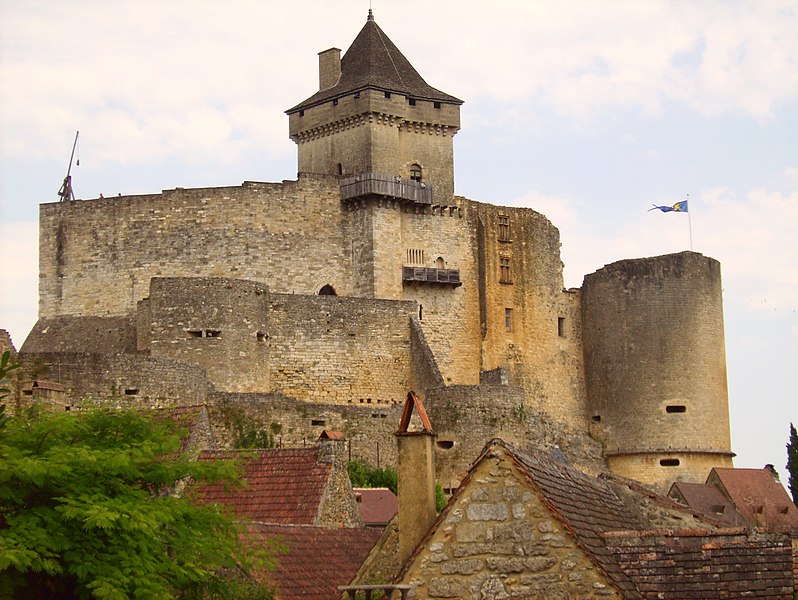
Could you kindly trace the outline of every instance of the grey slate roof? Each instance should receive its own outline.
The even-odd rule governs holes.
[[[461,105],[463,101],[428,85],[411,64],[376,23],[370,13],[368,20],[341,60],[341,77],[335,86],[318,92],[294,107],[286,111],[288,114],[358,91],[370,88],[401,94],[414,98]]]

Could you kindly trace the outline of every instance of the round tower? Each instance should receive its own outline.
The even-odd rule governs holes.
[[[617,474],[664,488],[675,480],[704,483],[711,467],[732,467],[730,440],[720,266],[718,261],[692,251],[658,257],[618,261],[585,277],[582,290],[582,311],[587,397],[592,433],[603,442],[610,469]]]

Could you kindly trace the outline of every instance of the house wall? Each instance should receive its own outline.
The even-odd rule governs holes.
[[[519,597],[543,600],[574,598],[619,598],[620,595],[577,544],[571,534],[554,515],[539,493],[531,487],[504,452],[498,451],[483,460],[475,469],[469,481],[448,506],[433,532],[401,573],[400,583],[416,585],[416,598],[446,598],[471,599]]]

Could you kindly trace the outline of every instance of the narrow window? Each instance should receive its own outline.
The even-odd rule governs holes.
[[[508,257],[500,257],[500,283],[512,283],[511,264],[511,259]]]
[[[408,98],[408,102],[410,106],[415,106],[416,104],[416,99],[412,98]]]
[[[670,405],[666,406],[666,412],[669,413],[685,413],[686,411],[686,406],[684,405]]]
[[[337,106],[338,104],[338,98],[334,98],[332,102],[334,106]]]
[[[131,396],[138,395],[140,389],[136,388],[125,388],[124,393],[124,395]]]
[[[311,422],[311,426],[325,426],[325,420],[321,419],[312,419]]]
[[[384,91],[384,96],[386,99],[390,99],[391,97],[391,92],[386,91],[385,93]]]
[[[444,269],[445,267],[445,262],[443,258],[439,256],[436,260],[436,268],[440,269]]]
[[[217,330],[206,330],[205,333],[205,337],[212,338],[217,338],[221,336],[221,331]]]
[[[436,109],[440,109],[441,107],[441,103],[439,102],[434,102],[434,108]]]
[[[342,165],[341,163],[337,163],[337,172],[339,176],[343,175],[343,170]]]
[[[558,317],[557,330],[558,328],[558,336],[563,338],[566,337],[565,332],[565,318],[561,317]]]
[[[203,337],[203,330],[188,330],[188,333],[190,337],[200,338]]]
[[[659,461],[661,466],[668,467],[676,467],[680,465],[680,460],[677,458],[666,458]]]
[[[590,418],[592,418],[592,421],[597,423],[601,422],[601,415],[594,415]]]
[[[420,304],[419,307],[419,314],[418,312],[419,317],[419,321],[423,320],[423,305]]]
[[[423,181],[422,180],[422,170],[419,164],[413,164],[410,168],[410,179],[419,182]]]
[[[509,216],[505,215],[498,215],[498,239],[501,241],[510,241],[510,225]]]
[[[505,308],[505,328],[506,332],[512,332],[512,309],[510,308]]]
[[[299,116],[302,117],[304,116],[305,112],[304,110],[300,110],[299,112]]]
[[[359,99],[360,97],[360,92],[356,92],[354,95],[354,99]]]
[[[441,441],[436,441],[436,446],[442,449],[450,449],[454,447],[455,443],[454,441],[450,440],[439,440]]]

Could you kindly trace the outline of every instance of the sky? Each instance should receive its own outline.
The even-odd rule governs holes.
[[[455,137],[455,193],[480,201],[532,208],[546,215],[560,230],[566,287],[581,287],[583,276],[613,262],[692,249],[721,261],[732,440],[736,466],[758,468],[772,462],[784,477],[789,423],[798,423],[798,41],[798,4],[794,0],[688,1],[371,0],[376,21],[430,85],[463,99],[461,131]],[[8,328],[18,349],[37,318],[37,204],[55,201],[68,166],[75,132],[80,129],[79,164],[71,169],[76,198],[151,193],[173,188],[237,185],[246,180],[277,181],[296,178],[296,153],[284,111],[317,91],[318,52],[334,46],[345,50],[365,23],[369,0],[233,0],[0,1],[0,328]],[[689,215],[647,210],[653,205],[667,205],[689,198]]]

